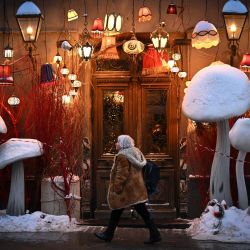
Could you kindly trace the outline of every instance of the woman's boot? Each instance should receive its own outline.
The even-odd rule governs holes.
[[[144,244],[153,244],[157,242],[160,242],[161,241],[161,237],[160,233],[155,224],[153,220],[154,219],[151,219],[146,223],[149,229],[150,235],[150,236],[149,240],[145,241]]]

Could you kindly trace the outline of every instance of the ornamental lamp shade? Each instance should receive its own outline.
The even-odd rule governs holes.
[[[25,1],[18,9],[16,15],[17,20],[24,42],[30,42],[32,43],[37,41],[40,31],[43,18],[44,19],[39,8],[32,2],[30,1]]]
[[[164,30],[165,24],[163,21],[162,23],[160,23],[156,30],[151,33],[150,36],[152,42],[155,49],[159,52],[163,51],[166,48],[169,37],[169,34]]]
[[[130,40],[125,42],[123,45],[123,49],[125,53],[132,55],[136,55],[142,52],[143,52],[144,48],[144,44],[138,40],[136,38],[134,34]]]
[[[4,50],[4,57],[8,59],[11,59],[13,56],[13,47],[12,49],[9,45],[5,47]]]
[[[82,44],[81,51],[81,58],[85,60],[85,61],[89,61],[87,60],[91,59],[92,55],[94,49],[92,45],[87,41],[83,46]]]
[[[76,11],[74,9],[70,9],[69,11],[68,9],[67,17],[69,22],[74,20],[78,19],[78,15]]]
[[[149,8],[145,6],[144,6],[140,8],[139,11],[138,16],[138,20],[139,22],[143,22],[150,21],[152,17],[152,14]]]
[[[12,75],[12,70],[11,65],[3,64],[4,65],[0,65],[0,85],[12,85],[14,82]]]
[[[246,53],[245,55],[244,53],[242,60],[240,64],[240,69],[244,72],[250,72],[250,54]]]
[[[241,36],[245,23],[248,14],[248,10],[244,4],[237,0],[230,0],[225,3],[222,12],[226,28],[227,37],[229,41],[239,40]]]
[[[110,13],[112,14],[107,14],[105,15],[104,26],[104,32],[105,36],[113,36],[119,34],[120,34],[122,27],[122,16],[120,14],[114,13]]]
[[[57,54],[54,56],[53,61],[55,63],[60,64],[62,61],[62,57],[59,53],[58,51]]]
[[[77,80],[76,80],[72,82],[71,83],[71,87],[75,89],[76,92],[79,88],[80,88],[82,84],[81,81]]]
[[[10,106],[14,106],[14,107],[19,105],[20,103],[20,99],[14,95],[12,95],[12,96],[8,98],[8,103]]]
[[[213,24],[206,21],[201,21],[197,23],[193,31],[192,36],[192,47],[196,48],[197,49],[206,48],[210,48],[219,44],[220,38],[219,40],[219,35],[216,28]]]
[[[177,13],[177,8],[175,4],[171,3],[170,5],[169,3],[167,10],[167,14],[172,14],[176,15]]]
[[[60,73],[65,77],[69,74],[69,70],[66,65],[65,65],[61,68]]]
[[[102,39],[101,49],[100,50],[100,54],[98,56],[99,59],[119,59],[119,56],[117,51],[116,42],[116,37],[114,36],[104,36]]]
[[[94,21],[93,25],[91,29],[90,35],[92,36],[90,37],[97,38],[101,38],[103,35],[104,29],[103,20],[100,18],[95,18]]]

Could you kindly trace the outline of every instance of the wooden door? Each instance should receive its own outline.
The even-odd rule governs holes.
[[[93,142],[92,197],[92,209],[94,210],[96,218],[105,218],[109,216],[109,209],[106,201],[110,170],[112,166],[115,150],[115,143],[118,135],[123,134],[130,134],[135,140],[136,146],[140,148],[148,160],[156,161],[161,169],[161,179],[158,186],[158,192],[150,197],[149,204],[150,208],[154,211],[156,217],[161,218],[175,218],[178,207],[178,139],[177,106],[176,89],[168,77],[149,78],[149,77],[132,79],[128,72],[99,72],[94,75],[94,96],[93,109],[94,115],[93,138]],[[124,216],[131,216],[125,212]]]

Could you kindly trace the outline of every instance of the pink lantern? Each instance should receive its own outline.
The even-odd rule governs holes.
[[[94,18],[94,22],[93,25],[91,29],[91,34],[90,32],[91,37],[96,38],[101,38],[103,35],[104,29],[103,20],[100,18],[96,18],[95,20]]]
[[[12,85],[14,83],[12,75],[11,65],[3,64],[5,65],[0,65],[0,85]]]
[[[152,17],[152,15],[150,9],[147,7],[144,6],[139,9],[138,20],[139,22],[143,22],[150,21]]]
[[[240,69],[244,72],[250,72],[250,54],[246,53],[245,55],[244,53],[242,60],[240,64]]]

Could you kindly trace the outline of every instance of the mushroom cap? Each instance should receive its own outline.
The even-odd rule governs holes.
[[[207,122],[218,121],[241,115],[247,111],[250,105],[250,84],[248,78],[245,73],[236,68],[226,64],[220,65],[211,65],[202,69],[194,75],[188,88],[182,104],[182,110],[185,115],[191,119],[196,121]]]
[[[0,117],[0,133],[7,133],[7,128],[5,123],[1,116]]]
[[[237,120],[234,125],[231,129],[229,133],[229,138],[231,143],[233,147],[240,151],[246,152],[250,152],[250,118],[241,118]]]
[[[0,145],[0,169],[2,169],[8,165],[17,161],[18,161],[29,158],[39,156],[43,154],[43,147],[41,142],[37,140],[33,139],[25,139],[13,138]]]

